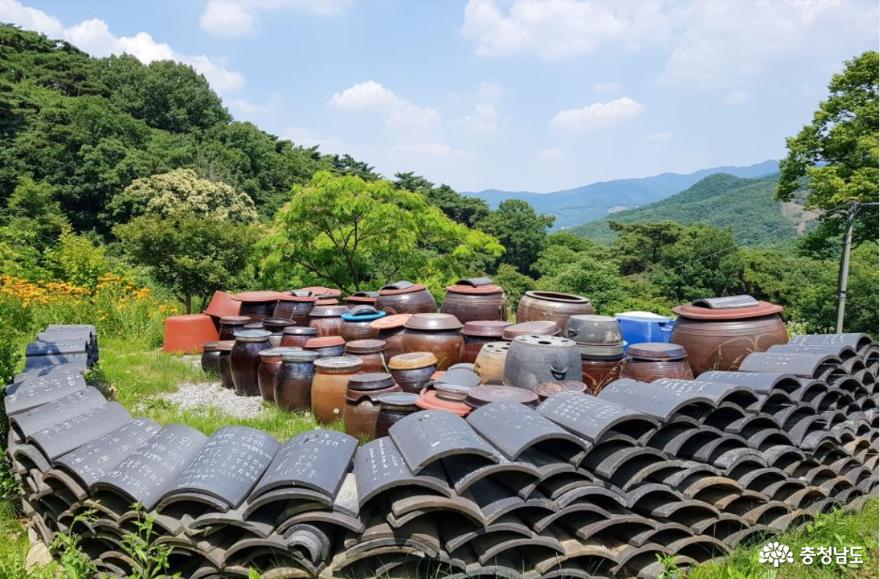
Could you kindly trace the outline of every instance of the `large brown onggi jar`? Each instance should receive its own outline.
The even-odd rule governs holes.
[[[379,408],[379,414],[376,421],[375,432],[375,437],[377,438],[388,435],[389,428],[398,421],[411,414],[420,410],[416,404],[419,398],[419,394],[400,392],[396,393],[382,394],[377,397],[377,401]]]
[[[463,342],[463,338],[461,334],[462,325],[455,316],[448,314],[434,313],[414,314],[405,324],[406,331],[403,336],[403,348],[405,352],[432,352],[437,360],[437,368],[442,371],[459,362],[460,353]]]
[[[394,381],[390,374],[380,372],[376,373],[360,373],[352,376],[348,383],[346,395],[346,404],[344,412],[345,430],[347,434],[367,441],[373,439],[375,435],[376,422],[379,414],[379,409],[377,397],[382,394],[396,392],[401,392],[400,388]]]
[[[474,364],[475,370],[480,377],[482,384],[493,384],[500,385],[503,383],[505,363],[510,346],[509,342],[502,341],[498,342],[491,342],[483,346],[480,351]]]
[[[589,394],[598,395],[605,386],[620,378],[620,373],[623,362],[623,354],[616,356],[611,356],[604,358],[597,356],[585,357],[581,356],[583,376],[582,380],[587,385]]]
[[[271,333],[265,330],[240,330],[235,333],[235,342],[230,355],[230,363],[235,393],[240,396],[260,396],[260,391],[258,381],[258,369],[261,361],[260,352],[270,348],[269,337]]]
[[[310,319],[309,326],[318,329],[318,335],[322,337],[340,335],[342,323],[342,314],[348,311],[347,306],[316,306],[310,313]]]
[[[683,379],[693,379],[694,375],[688,361],[687,353],[680,345],[661,342],[647,342],[631,345],[626,352],[620,372],[620,378],[629,378],[645,382],[651,382],[660,378]]]
[[[431,352],[413,352],[396,355],[388,360],[388,367],[395,381],[404,392],[418,393],[432,378],[437,369],[437,359]]]
[[[219,377],[219,361],[221,354],[219,350],[219,343],[215,341],[204,342],[201,358],[201,366],[203,371],[207,374],[213,377]]]
[[[231,351],[234,345],[234,340],[223,340],[217,342],[217,349],[219,353],[218,364],[218,370],[220,377],[221,385],[225,388],[230,389],[234,389],[234,382],[232,376],[230,359]]]
[[[389,314],[406,314],[431,313],[436,312],[437,308],[436,302],[431,294],[424,285],[416,284],[406,281],[400,281],[383,287],[380,291],[375,304],[376,309],[384,311]]]
[[[260,393],[263,399],[270,402],[274,402],[274,396],[276,380],[282,361],[282,356],[285,351],[294,350],[290,348],[273,347],[260,352],[261,361],[258,370],[258,384]]]
[[[473,278],[460,280],[453,285],[447,287],[444,299],[440,307],[441,312],[456,316],[463,323],[478,320],[495,320],[502,321],[506,320],[506,297],[502,288],[493,284],[490,278]]]
[[[309,314],[318,300],[316,296],[300,295],[295,295],[288,293],[281,293],[279,297],[273,313],[273,317],[290,319],[295,326],[308,326],[309,322]]]
[[[280,345],[283,347],[296,347],[303,348],[310,339],[318,337],[318,329],[306,326],[288,326],[283,331]]]
[[[320,358],[335,357],[342,356],[344,352],[345,341],[339,336],[328,336],[309,339],[303,348],[318,353]]]
[[[405,324],[411,316],[411,314],[397,314],[378,319],[370,323],[370,328],[378,331],[374,338],[384,340],[386,344],[385,357],[389,359],[400,354],[404,353],[403,344],[403,336],[405,332]]]
[[[231,299],[241,302],[240,315],[247,316],[255,320],[260,320],[266,317],[272,317],[276,304],[281,293],[274,291],[248,291],[230,295]]]
[[[360,305],[356,305],[348,312],[342,314],[342,322],[340,330],[340,335],[347,341],[375,338],[379,330],[371,327],[371,323],[376,320],[385,317],[386,313],[375,310],[372,306]]]
[[[234,332],[244,328],[246,324],[250,323],[251,318],[247,316],[224,316],[220,318],[219,339],[225,341],[234,340]]]
[[[780,315],[783,307],[764,301],[757,301],[748,296],[736,296],[729,298],[716,298],[700,300],[673,308],[673,312],[678,315],[670,340],[686,349],[692,370],[696,375],[709,370],[734,371],[738,369],[741,362],[749,353],[766,351],[772,346],[789,342],[786,327]]]
[[[461,331],[463,342],[460,352],[459,358],[461,362],[474,363],[483,346],[488,343],[500,341],[502,339],[504,329],[512,324],[505,321],[470,321],[465,323]]]
[[[384,353],[386,346],[384,340],[372,339],[363,339],[345,343],[344,354],[360,358],[362,362],[361,372],[369,373],[372,372],[387,372],[387,368]]]
[[[342,419],[345,406],[345,396],[349,379],[360,371],[361,365],[360,359],[348,356],[317,359],[314,364],[316,372],[312,382],[311,399],[312,412],[319,423],[328,424]]]
[[[318,354],[314,352],[287,347],[282,355],[282,362],[275,381],[274,397],[276,404],[282,409],[290,411],[307,410],[311,408],[311,393],[312,383],[315,372],[314,362],[318,359]]]
[[[568,318],[577,314],[591,314],[593,310],[590,300],[582,296],[549,291],[527,291],[520,300],[517,308],[516,319],[517,323],[542,320],[553,320],[562,332],[565,328]]]

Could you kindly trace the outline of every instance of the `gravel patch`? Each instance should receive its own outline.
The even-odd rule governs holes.
[[[249,397],[237,396],[233,390],[223,388],[219,381],[209,383],[182,383],[178,385],[177,391],[160,395],[159,398],[174,404],[183,410],[193,410],[213,408],[232,417],[242,419],[259,417],[264,413],[263,402],[260,396]]]

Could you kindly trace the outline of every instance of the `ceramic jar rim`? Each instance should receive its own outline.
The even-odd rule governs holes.
[[[314,362],[316,368],[329,373],[356,373],[362,367],[362,362],[359,358],[351,356],[337,356],[333,357],[320,358]]]
[[[590,299],[585,297],[574,294],[569,294],[561,292],[557,292],[546,290],[530,290],[525,293],[525,295],[539,300],[551,301],[564,303],[581,304],[589,304],[591,303]]]
[[[239,330],[234,332],[235,341],[248,342],[260,342],[267,341],[272,333],[266,330],[252,329],[247,329],[245,330]]]
[[[362,339],[348,342],[345,345],[345,352],[353,354],[364,354],[377,353],[385,351],[387,347],[387,343],[383,340],[375,339]]]

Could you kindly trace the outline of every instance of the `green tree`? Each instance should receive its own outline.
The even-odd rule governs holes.
[[[3,214],[3,222],[12,241],[28,245],[42,252],[53,245],[62,233],[69,225],[60,208],[54,188],[44,182],[36,182],[28,177],[23,177],[7,202],[6,210]]]
[[[519,200],[506,200],[501,203],[497,209],[479,223],[479,228],[493,236],[505,247],[505,253],[500,262],[512,265],[524,274],[531,274],[533,266],[544,246],[548,230],[554,222],[554,216],[538,215],[527,202]]]
[[[399,278],[419,279],[439,286],[455,277],[475,272],[474,266],[500,256],[503,249],[493,237],[458,224],[445,217],[437,208],[430,206],[421,194],[395,189],[390,182],[383,180],[366,181],[356,176],[334,176],[326,172],[318,172],[307,187],[294,187],[291,201],[281,208],[275,217],[271,233],[261,245],[267,256],[263,263],[268,276],[279,270],[296,268],[316,282],[328,283],[348,291],[377,287]]]
[[[618,234],[612,248],[619,259],[622,273],[626,275],[644,272],[649,269],[652,265],[660,262],[662,251],[665,247],[676,242],[682,236],[683,227],[669,220],[660,222],[627,224],[615,222],[610,222],[610,228]]]
[[[491,213],[489,207],[482,199],[464,196],[445,184],[438,186],[426,179],[411,172],[395,174],[394,186],[399,189],[422,193],[431,204],[441,209],[450,219],[473,228]]]
[[[377,180],[381,178],[380,174],[376,172],[374,167],[364,162],[356,160],[348,154],[339,155],[333,154],[325,156],[325,160],[329,166],[329,170],[336,175],[347,175],[356,176],[366,181]]]
[[[868,51],[846,63],[843,72],[834,75],[829,85],[829,97],[820,103],[811,123],[803,127],[797,135],[787,139],[788,155],[780,163],[780,178],[776,196],[782,200],[790,200],[806,178],[807,206],[825,211],[823,219],[834,224],[833,229],[839,232],[843,222],[840,207],[852,200],[875,203],[878,199],[878,161],[878,83],[880,62],[877,51]],[[866,239],[877,239],[877,210],[863,212],[855,233],[856,242]]]

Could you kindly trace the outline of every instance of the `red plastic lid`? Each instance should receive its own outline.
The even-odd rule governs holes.
[[[416,292],[425,290],[427,286],[420,284],[414,284],[410,286],[400,289],[383,289],[379,292],[380,296],[397,295]]]
[[[673,307],[672,310],[675,314],[688,319],[705,320],[727,320],[748,319],[778,314],[783,311],[783,307],[779,305],[764,301],[759,301],[758,305],[749,307],[722,309],[713,309],[705,307],[688,304]]]
[[[244,302],[257,303],[277,301],[284,294],[274,291],[248,291],[237,293],[232,295],[231,298],[235,300]]]
[[[402,328],[413,314],[397,314],[395,315],[389,315],[371,322],[368,326],[372,329],[384,330],[389,329]]]
[[[344,345],[346,341],[340,336],[326,336],[324,337],[312,338],[306,341],[304,348],[308,349],[312,349]]]
[[[503,288],[496,285],[481,285],[477,286],[457,284],[446,287],[446,292],[475,295],[485,295],[490,294],[503,293]]]

